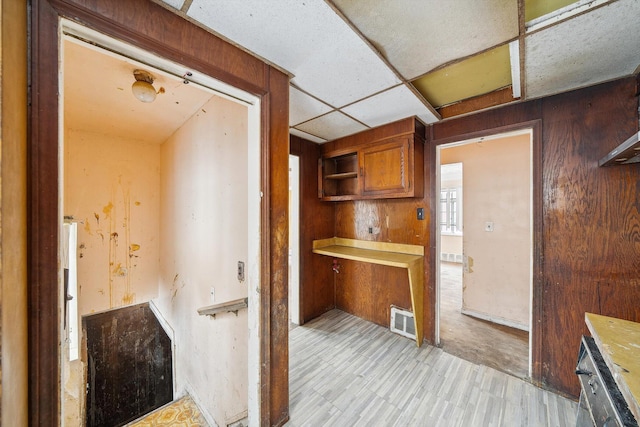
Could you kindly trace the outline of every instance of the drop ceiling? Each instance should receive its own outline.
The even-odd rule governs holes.
[[[290,110],[290,133],[321,143],[410,116],[416,116],[426,124],[446,119],[454,114],[473,113],[465,105],[481,109],[495,106],[495,93],[501,92],[501,104],[537,98],[635,74],[640,62],[640,0],[485,0],[481,1],[401,0],[388,1],[370,0],[155,0],[177,14],[242,47],[291,75]],[[454,113],[447,107],[457,106]]]

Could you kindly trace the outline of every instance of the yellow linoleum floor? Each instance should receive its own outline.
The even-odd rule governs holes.
[[[152,427],[161,426],[184,427],[209,427],[209,426],[194,401],[188,395],[180,399],[162,407],[150,413],[146,416],[131,423],[127,426],[134,427]]]

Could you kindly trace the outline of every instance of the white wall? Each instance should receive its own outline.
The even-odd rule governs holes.
[[[464,224],[463,251],[469,262],[463,274],[463,310],[504,323],[527,329],[529,323],[531,246],[530,189],[531,162],[530,157],[530,134],[514,136],[442,149],[441,154],[441,163],[463,162],[463,196]],[[494,232],[485,231],[486,222],[493,222]]]
[[[215,97],[163,144],[161,158],[161,216],[160,293],[157,305],[176,333],[175,349],[176,385],[179,394],[188,389],[204,410],[209,413],[217,424],[222,426],[246,415],[248,384],[248,323],[246,310],[211,317],[198,315],[197,308],[248,296],[246,285],[236,280],[237,261],[247,262],[248,218],[247,175],[247,107]],[[211,301],[210,288],[214,288],[215,301]]]
[[[64,149],[64,215],[70,215],[81,222],[78,227],[78,260],[79,314],[83,315],[104,310],[148,301],[158,295],[159,248],[160,166],[160,144],[141,143],[73,129],[66,129]]]

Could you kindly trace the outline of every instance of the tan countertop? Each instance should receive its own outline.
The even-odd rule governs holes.
[[[640,323],[589,313],[585,313],[585,319],[586,323],[611,373],[636,420],[640,420]]]

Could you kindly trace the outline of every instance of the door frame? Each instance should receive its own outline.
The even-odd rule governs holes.
[[[531,179],[532,249],[531,272],[531,293],[529,351],[529,371],[532,383],[540,385],[542,381],[542,332],[541,328],[542,310],[543,275],[542,244],[543,240],[542,159],[542,124],[540,119],[509,125],[432,140],[431,154],[433,159],[431,194],[438,195],[439,184],[440,146],[463,141],[490,137],[497,135],[527,130],[531,130],[531,158],[532,166]],[[431,263],[434,267],[431,279],[437,284],[433,288],[432,300],[434,305],[433,334],[435,342],[439,342],[439,252],[439,227],[435,195],[432,200],[431,215],[433,219],[431,229],[435,248],[431,256]]]
[[[60,324],[62,303],[58,287],[59,193],[58,157],[59,153],[58,131],[59,127],[58,83],[60,18],[64,18],[191,68],[260,98],[260,261],[259,314],[254,325],[249,326],[259,333],[260,378],[258,387],[259,421],[261,425],[281,425],[288,419],[288,330],[287,310],[288,194],[287,178],[289,145],[288,130],[288,102],[289,76],[150,0],[104,0],[98,3],[81,0],[32,0],[29,19],[30,67],[30,95],[27,174],[28,178],[28,209],[27,216],[28,265],[29,424],[34,425],[60,425]]]

